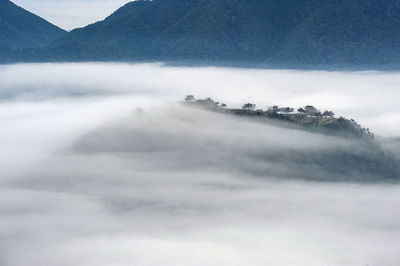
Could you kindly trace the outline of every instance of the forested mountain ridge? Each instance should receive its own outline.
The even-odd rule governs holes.
[[[298,14],[306,13],[314,4],[314,0],[305,5],[299,5],[298,1],[286,0],[286,6],[271,0],[266,1],[254,0],[247,1],[233,0],[229,1],[221,0],[188,0],[184,1],[170,0],[156,0],[154,1],[137,1],[129,3],[104,20],[84,28],[73,31],[50,46],[51,57],[58,55],[62,58],[79,59],[127,59],[160,60],[228,60],[261,61],[271,57],[278,52],[282,37],[286,35],[298,19]]]
[[[20,56],[21,60],[44,61],[154,61],[225,62],[241,62],[275,66],[315,67],[322,66],[371,67],[400,66],[400,0],[383,1],[379,0],[252,0],[140,0],[126,4],[104,20],[68,33],[41,50],[25,52]]]
[[[60,37],[65,33],[65,31],[41,18],[16,5],[8,0],[0,0],[0,53],[10,54],[12,50],[15,50],[27,48],[34,48],[46,46],[51,42]]]

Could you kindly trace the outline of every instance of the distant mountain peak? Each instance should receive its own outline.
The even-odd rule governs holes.
[[[43,47],[63,35],[65,31],[41,18],[18,6],[8,0],[0,0],[0,47],[6,48],[12,50],[27,48],[32,48]]]

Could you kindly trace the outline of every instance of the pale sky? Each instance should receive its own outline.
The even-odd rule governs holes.
[[[16,4],[35,14],[40,16],[54,24],[66,30],[71,30],[78,27],[82,27],[100,20],[102,20],[124,4],[130,2],[130,0],[11,0]]]

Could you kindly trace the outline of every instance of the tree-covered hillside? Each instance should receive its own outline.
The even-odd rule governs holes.
[[[6,53],[5,50],[14,50],[28,48],[41,47],[47,45],[52,41],[62,36],[66,32],[41,18],[17,6],[8,0],[0,0],[0,54],[4,60],[6,58],[13,58],[12,51]]]
[[[288,35],[302,14],[307,14],[314,4],[311,0],[306,6],[293,0],[286,0],[285,4],[272,0],[252,0],[248,1],[232,0],[156,0],[154,1],[137,1],[129,3],[117,11],[105,20],[81,29],[77,29],[51,45],[50,50],[50,57],[59,56],[66,59],[133,59],[156,60],[241,60],[260,61],[272,57],[279,51],[281,44],[281,39]]]
[[[296,62],[330,64],[334,63],[339,64],[360,64],[358,65],[370,64],[391,63],[398,64],[400,60],[400,1],[396,0],[383,1],[379,0],[321,0],[324,4],[319,6],[308,16],[294,27],[283,43],[282,49],[276,57],[277,60],[287,59]]]
[[[93,60],[143,60],[219,62],[248,62],[268,65],[287,66],[367,66],[400,66],[400,0],[280,0],[155,0],[151,1],[141,0],[128,3],[103,21],[72,31],[39,52],[26,52],[23,58],[33,60],[65,60],[70,61]]]

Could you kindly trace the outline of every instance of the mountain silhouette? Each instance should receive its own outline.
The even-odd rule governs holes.
[[[168,61],[211,62],[249,62],[258,64],[301,67],[336,66],[364,67],[375,66],[400,66],[400,0],[274,0],[141,0],[126,4],[104,20],[69,32],[39,51],[23,55],[31,60],[56,61],[115,61]]]
[[[27,48],[34,48],[46,46],[51,42],[60,37],[66,32],[43,19],[27,11],[8,0],[0,0],[0,49],[17,50]]]

